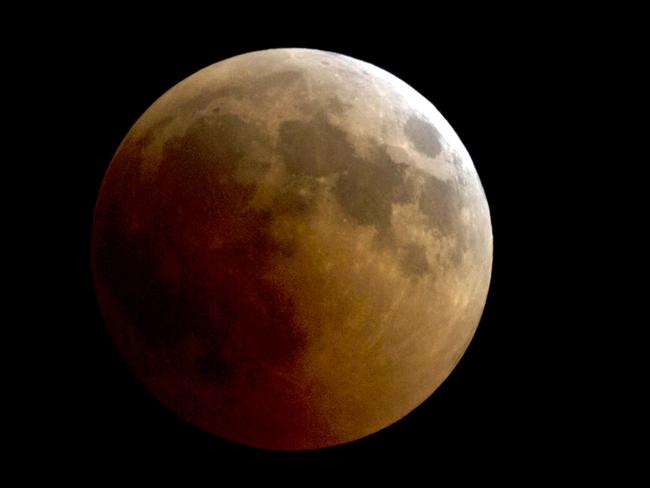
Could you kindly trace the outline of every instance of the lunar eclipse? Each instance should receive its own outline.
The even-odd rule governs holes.
[[[225,439],[264,449],[307,450],[347,443],[381,430],[408,414],[434,392],[461,359],[479,323],[489,287],[492,262],[492,232],[487,201],[472,160],[455,132],[433,105],[404,82],[373,65],[338,54],[306,49],[275,49],[236,56],[203,69],[170,89],[140,117],[118,148],[105,175],[96,204],[92,234],[92,258],[95,289],[104,320],[114,343],[131,370],[155,397],[187,422]]]

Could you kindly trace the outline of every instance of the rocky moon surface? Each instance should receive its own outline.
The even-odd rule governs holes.
[[[136,376],[166,405],[193,424],[225,438],[266,449],[311,449],[348,442],[374,432],[400,419],[428,397],[450,373],[470,342],[483,310],[491,273],[492,237],[487,201],[471,160],[455,132],[433,106],[405,83],[377,67],[345,56],[314,50],[282,49],[245,54],[205,68],[169,90],[137,121],[118,149],[105,176],[96,208],[93,236],[94,275],[101,310],[114,341]]]

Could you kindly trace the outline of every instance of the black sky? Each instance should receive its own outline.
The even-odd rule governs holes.
[[[51,407],[57,434],[54,438],[58,453],[97,470],[110,470],[115,463],[163,464],[253,468],[263,465],[328,467],[347,462],[366,462],[376,466],[411,461],[423,466],[452,464],[475,466],[497,462],[528,467],[532,471],[571,462],[573,446],[588,444],[591,434],[575,401],[582,382],[577,370],[566,368],[568,343],[579,333],[580,315],[571,308],[569,290],[577,272],[565,265],[579,251],[570,236],[581,230],[567,201],[577,200],[560,172],[570,173],[569,143],[558,122],[573,118],[577,87],[570,74],[590,46],[559,42],[557,29],[505,21],[481,28],[421,26],[344,28],[251,30],[217,25],[213,32],[173,31],[126,35],[117,24],[96,33],[86,24],[42,50],[51,77],[50,110],[56,114],[57,143],[49,161],[58,166],[56,198],[65,209],[47,216],[48,233],[63,241],[57,257],[60,296],[52,313],[61,327],[51,368],[43,380],[44,397],[55,404]],[[90,264],[90,234],[94,204],[104,171],[122,138],[142,112],[171,86],[207,65],[244,52],[275,47],[309,47],[342,53],[377,65],[404,80],[432,102],[456,130],[472,157],[490,204],[494,238],[494,260],[492,282],[484,314],[475,337],[459,365],[429,400],[401,421],[379,433],[349,445],[309,453],[274,453],[232,444],[195,429],[170,413],[141,386],[122,362],[105,331],[94,296]],[[64,213],[66,226],[53,222]]]

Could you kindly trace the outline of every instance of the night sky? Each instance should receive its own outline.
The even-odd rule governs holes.
[[[52,48],[44,47],[54,81],[54,111],[61,113],[58,163],[63,166],[64,191],[56,192],[72,225],[64,230],[52,223],[52,234],[66,236],[63,253],[56,259],[66,285],[60,287],[63,319],[53,321],[66,329],[44,386],[55,400],[57,439],[65,439],[56,452],[83,465],[106,471],[123,462],[152,466],[164,464],[254,468],[261,465],[325,467],[364,461],[379,468],[410,461],[422,467],[441,465],[476,466],[498,462],[536,470],[570,462],[572,449],[591,435],[572,399],[581,381],[577,373],[569,374],[563,365],[568,347],[562,337],[573,336],[580,317],[566,307],[576,270],[557,263],[579,252],[568,236],[577,228],[564,199],[574,200],[568,185],[558,174],[566,138],[551,127],[552,119],[571,117],[568,93],[579,91],[566,76],[574,61],[547,31],[523,24],[478,29],[471,38],[453,34],[454,29],[380,29],[367,26],[363,33],[350,29],[293,32],[285,29],[268,29],[251,35],[232,27],[213,35],[192,33],[182,36],[122,33],[116,24],[109,32],[93,33],[92,27],[84,27]],[[320,451],[291,453],[262,451],[221,440],[182,421],[151,396],[122,362],[105,329],[95,298],[91,274],[90,243],[92,215],[99,186],[112,155],[135,120],[168,88],[205,66],[237,54],[274,47],[308,47],[341,53],[375,64],[402,79],[431,101],[454,128],[470,153],[484,187],[491,213],[494,239],[493,277],[484,313],[475,336],[460,363],[433,396],[404,419],[378,433],[353,443]]]

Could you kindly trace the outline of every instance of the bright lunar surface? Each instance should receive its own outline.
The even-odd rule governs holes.
[[[95,210],[92,246],[94,279],[100,307],[112,339],[134,373],[159,400],[185,420],[220,437],[261,448],[285,450],[315,449],[353,441],[390,425],[418,406],[444,381],[464,353],[480,319],[488,291],[492,260],[492,235],[488,205],[473,163],[455,132],[433,105],[402,81],[375,66],[341,55],[309,49],[276,49],[245,54],[209,66],[176,85],[153,104],[134,125],[117,150],[105,176]]]

